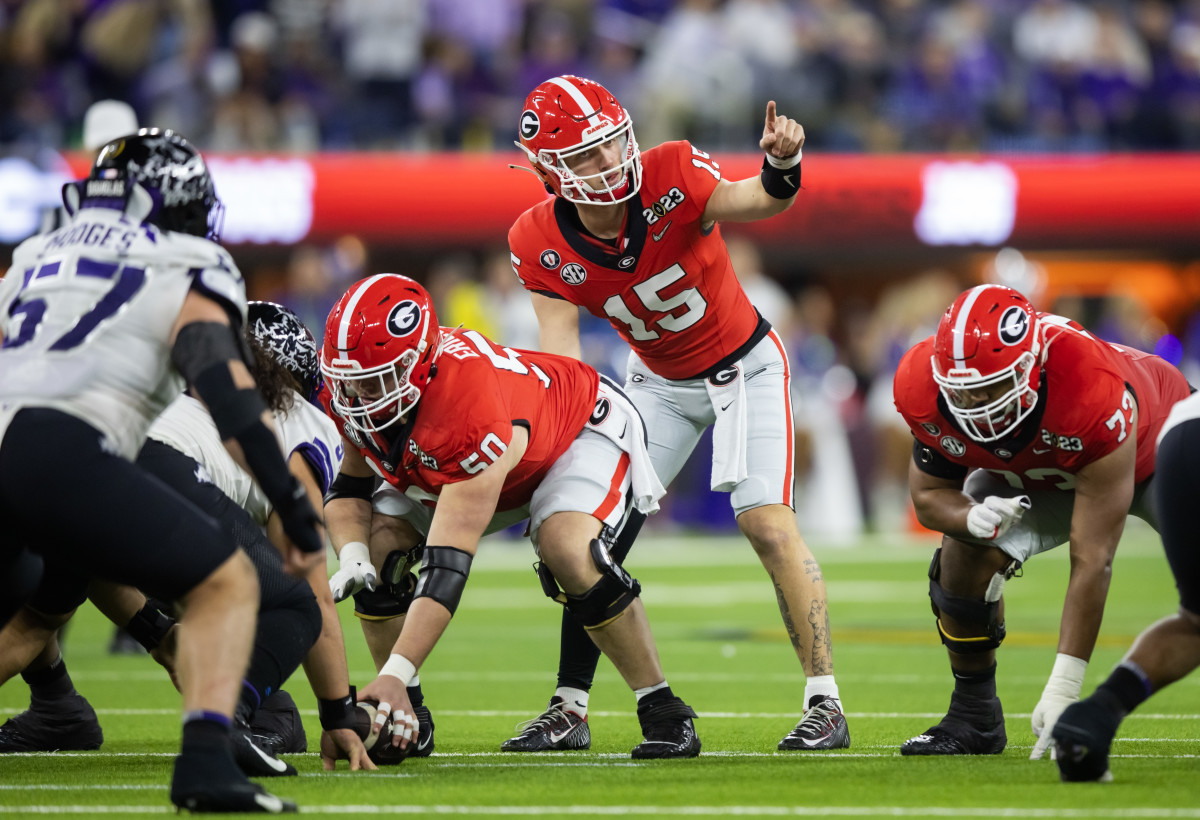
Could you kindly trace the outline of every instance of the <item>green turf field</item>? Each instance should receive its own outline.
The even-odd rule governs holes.
[[[459,613],[421,675],[436,722],[436,754],[376,773],[322,773],[317,754],[290,756],[301,776],[269,782],[275,792],[298,801],[303,813],[333,815],[885,817],[1200,817],[1200,674],[1159,693],[1126,721],[1114,749],[1112,784],[1061,784],[1053,762],[1027,760],[1033,741],[1028,718],[1052,665],[1067,564],[1065,548],[1035,559],[1007,589],[1009,638],[1000,653],[999,690],[1007,711],[1008,749],[999,758],[901,759],[897,745],[936,722],[947,706],[951,686],[945,655],[934,633],[925,576],[933,541],[874,538],[852,547],[814,544],[828,585],[838,683],[850,720],[852,748],[830,754],[777,753],[774,746],[798,718],[804,678],[779,622],[773,594],[748,545],[739,539],[646,537],[628,563],[641,582],[669,682],[702,715],[697,724],[704,746],[700,759],[635,763],[627,755],[639,738],[632,695],[604,660],[591,699],[592,750],[531,756],[502,755],[496,750],[518,722],[540,712],[553,690],[559,609],[541,595],[526,543],[484,543]],[[162,671],[147,658],[111,657],[104,652],[110,628],[91,609],[80,613],[67,639],[67,660],[77,685],[99,712],[107,740],[100,752],[0,757],[0,815],[142,815],[174,812],[166,796],[172,756],[178,745],[178,698]],[[1085,683],[1085,694],[1101,681],[1141,629],[1177,606],[1173,584],[1154,534],[1132,522],[1118,555],[1104,628]],[[374,676],[348,603],[344,612],[352,678],[362,686]],[[301,674],[288,685],[303,710],[312,750],[319,736],[314,703]],[[25,708],[28,692],[19,678],[0,688],[0,717]]]

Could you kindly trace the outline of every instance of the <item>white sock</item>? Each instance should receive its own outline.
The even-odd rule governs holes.
[[[578,713],[582,717],[586,717],[589,696],[589,692],[584,690],[568,687],[560,687],[555,690],[555,695],[563,699],[564,704],[570,711]]]
[[[813,696],[821,695],[833,698],[840,705],[839,691],[833,675],[824,675],[822,676],[812,676],[807,679],[804,693],[803,708],[807,709],[810,701]]]
[[[665,680],[658,684],[634,690],[638,702],[644,697],[654,692],[668,687],[668,684]]]

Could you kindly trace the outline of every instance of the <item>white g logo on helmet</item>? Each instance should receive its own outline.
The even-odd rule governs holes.
[[[527,109],[522,114],[520,119],[519,132],[524,139],[531,139],[539,133],[540,129],[540,121],[536,112],[532,110]]]
[[[394,336],[403,338],[417,329],[421,322],[421,308],[417,303],[411,300],[405,300],[394,307],[388,316],[386,323],[387,330]]]
[[[1005,310],[998,325],[998,336],[1003,343],[1010,346],[1020,343],[1028,333],[1029,327],[1029,321],[1026,312],[1020,307],[1014,305]]]

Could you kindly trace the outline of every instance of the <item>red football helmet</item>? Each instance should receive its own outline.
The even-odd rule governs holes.
[[[554,193],[572,202],[583,204],[615,204],[633,197],[640,188],[642,177],[640,153],[632,128],[630,115],[609,91],[594,81],[565,74],[542,83],[527,96],[519,125],[520,142],[516,143],[526,154],[533,168]],[[580,177],[570,169],[568,160],[610,140],[618,140],[620,165]],[[620,180],[610,181],[615,171],[620,171]]]
[[[356,429],[366,433],[378,432],[401,419],[415,406],[433,374],[440,349],[440,329],[430,295],[420,284],[405,276],[385,272],[356,282],[334,306],[327,320],[320,364],[321,371],[329,387],[334,411]]]
[[[1033,411],[1038,399],[1042,345],[1042,328],[1036,311],[1023,295],[1011,288],[984,284],[961,294],[943,316],[936,333],[932,361],[933,375],[953,416],[970,438],[981,443],[995,441],[1009,434]]]

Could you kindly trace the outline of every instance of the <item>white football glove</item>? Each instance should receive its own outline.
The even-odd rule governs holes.
[[[1014,524],[1020,520],[1024,512],[1032,507],[1028,496],[1022,495],[1011,498],[988,496],[983,501],[972,506],[967,514],[967,528],[971,535],[979,539],[994,540],[1004,533]]]
[[[339,602],[365,588],[369,591],[374,591],[377,581],[377,571],[371,563],[368,546],[362,542],[354,541],[344,545],[339,554],[340,569],[329,578],[329,585],[335,602]]]
[[[1032,713],[1031,725],[1033,733],[1038,737],[1030,756],[1030,760],[1039,760],[1052,743],[1051,733],[1058,719],[1067,706],[1079,700],[1084,674],[1089,662],[1059,652],[1056,658],[1052,673],[1045,687],[1040,700]]]

